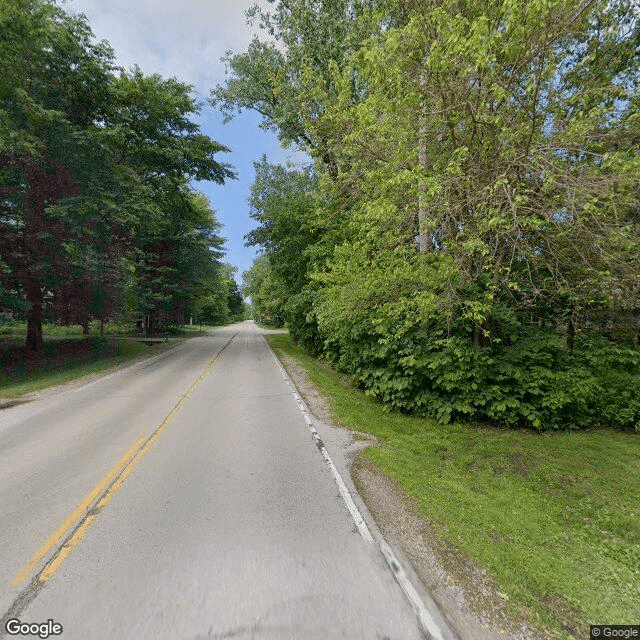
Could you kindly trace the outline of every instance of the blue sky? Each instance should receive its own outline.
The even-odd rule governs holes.
[[[244,52],[257,30],[247,25],[244,13],[255,0],[66,0],[62,6],[68,13],[85,13],[98,40],[107,39],[115,51],[118,64],[128,69],[137,63],[146,74],[156,73],[192,84],[201,101],[205,102],[211,88],[225,82],[224,65],[219,61],[228,48],[236,52]],[[306,159],[301,153],[281,149],[275,134],[259,130],[260,117],[252,111],[237,115],[230,124],[223,125],[220,113],[206,104],[198,119],[202,132],[230,148],[232,153],[218,154],[217,159],[234,165],[239,180],[229,181],[223,186],[203,182],[193,186],[208,196],[220,222],[224,225],[223,235],[228,239],[226,260],[238,268],[237,280],[240,284],[241,273],[250,267],[256,253],[255,249],[245,247],[243,236],[255,225],[249,216],[247,200],[254,177],[253,162],[265,153],[271,162],[300,161]]]

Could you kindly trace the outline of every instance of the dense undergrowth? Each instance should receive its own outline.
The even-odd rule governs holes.
[[[388,409],[434,418],[443,423],[461,420],[488,422],[507,427],[530,427],[538,430],[587,428],[605,426],[640,431],[640,348],[632,343],[611,345],[601,340],[580,339],[574,349],[568,350],[562,335],[526,327],[508,344],[504,342],[482,347],[475,345],[465,336],[437,337],[417,328],[399,335],[389,332],[382,337],[377,331],[360,328],[357,339],[349,341],[327,340],[328,346],[323,352],[340,370],[352,374],[356,382],[371,395],[381,400]],[[353,328],[349,335],[353,337],[357,329]]]

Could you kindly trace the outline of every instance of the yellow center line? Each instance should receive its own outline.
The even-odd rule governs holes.
[[[104,477],[39,549],[32,558],[15,577],[11,583],[12,588],[18,586],[53,548],[64,534],[81,516],[87,512],[90,506],[96,499],[109,485],[123,468],[129,460],[140,447],[146,438],[142,435],[122,457],[118,462]]]
[[[115,465],[49,538],[10,583],[12,587],[16,587],[25,580],[46,555],[52,551],[72,525],[78,521],[77,525],[53,557],[45,565],[38,575],[37,580],[41,583],[48,581],[56,572],[64,560],[87,532],[96,519],[98,514],[118,491],[162,432],[173,419],[213,367],[214,363],[235,336],[235,333],[224,345],[220,351],[211,359],[201,374],[183,395],[165,418],[146,440],[143,436],[137,440]],[[98,499],[93,508],[88,508]]]

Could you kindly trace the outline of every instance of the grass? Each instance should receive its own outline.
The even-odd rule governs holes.
[[[183,334],[190,334],[204,332],[212,330],[222,325],[192,324],[194,325],[182,325],[181,329]]]
[[[53,324],[43,324],[43,337],[59,337],[82,336],[82,325],[67,325],[61,326]],[[121,321],[111,321],[104,326],[104,334],[110,336],[140,336],[136,333],[135,322],[123,320]],[[26,322],[13,321],[0,324],[0,339],[26,337]],[[195,332],[211,330],[215,328],[214,326],[196,324],[190,325],[183,325],[179,327],[173,327],[170,333],[179,334],[191,334]],[[100,324],[98,320],[93,320],[89,326],[89,336],[99,336],[100,330]]]
[[[90,338],[83,337],[81,325],[60,326],[49,324],[42,325],[45,339],[45,353],[40,356],[26,355],[21,346],[26,333],[26,322],[0,323],[0,397],[13,398],[104,370],[130,359],[155,353],[167,347],[164,343],[145,344],[140,342],[118,339],[111,336],[135,336],[144,339],[135,332],[135,323],[111,321],[104,329],[110,337],[99,337],[99,321],[93,321],[90,326]],[[186,338],[196,337],[216,327],[207,325],[184,325],[173,333]]]
[[[136,357],[154,354],[168,346],[162,343],[156,344],[152,347],[136,341],[107,338],[91,338],[84,340],[62,340],[54,338],[45,342],[45,352],[40,356],[34,357],[25,354],[22,346],[12,343],[0,344],[0,397],[13,398],[72,380],[93,373],[99,372]]]
[[[637,624],[640,612],[640,436],[611,430],[539,434],[468,424],[441,425],[433,421],[383,412],[380,404],[350,386],[347,378],[322,365],[293,343],[288,335],[271,335],[267,338],[273,347],[297,359],[313,381],[328,398],[337,421],[347,427],[376,435],[382,445],[368,448],[364,454],[401,485],[405,492],[416,501],[438,536],[484,568],[505,595],[514,617],[524,616],[551,636],[564,639],[584,637],[590,623]]]
[[[67,325],[61,326],[53,324],[43,324],[43,335],[46,337],[75,336],[82,337],[82,325]],[[17,337],[22,337],[26,336],[26,322],[15,321],[0,324],[0,338]],[[105,334],[112,335],[135,335],[135,322],[113,321],[105,324]],[[99,336],[99,321],[93,320],[89,327],[90,335],[95,336]]]

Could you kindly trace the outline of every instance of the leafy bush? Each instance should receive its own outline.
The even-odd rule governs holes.
[[[338,368],[350,372],[367,393],[379,399],[390,409],[436,419],[443,423],[455,421],[486,421],[511,428],[527,427],[539,430],[588,428],[598,426],[612,426],[623,429],[637,429],[640,422],[640,350],[629,347],[596,346],[586,343],[571,351],[566,348],[563,335],[524,325],[510,340],[483,347],[475,346],[467,334],[444,338],[420,328],[397,331],[387,329],[383,336],[373,323],[362,320],[352,326],[348,340],[328,340],[325,353]]]
[[[304,291],[300,294],[292,296],[286,301],[284,313],[287,326],[292,337],[296,342],[315,355],[318,355],[322,353],[324,341],[319,331],[312,305],[312,292]]]

